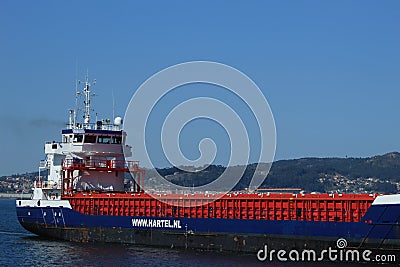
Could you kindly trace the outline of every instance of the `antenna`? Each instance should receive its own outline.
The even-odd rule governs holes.
[[[88,70],[87,72],[85,84],[85,88],[83,90],[85,95],[85,99],[84,103],[85,107],[84,116],[84,122],[85,124],[89,124],[90,122],[90,91],[89,89],[90,85],[88,79]]]
[[[112,119],[115,119],[115,105],[114,96],[114,92],[112,89]]]
[[[73,123],[74,127],[72,127],[73,129],[76,125],[76,121],[78,105],[78,93],[79,95],[78,88],[78,83],[81,83],[79,82],[77,77],[78,75],[78,62],[76,58],[75,80],[75,107],[73,111]]]
[[[84,83],[86,84],[82,90],[78,89],[81,83],[81,81],[77,79],[78,73],[78,64],[76,60],[76,66],[75,81],[76,79],[75,88],[75,109],[70,111],[70,124],[73,129],[82,127],[82,124],[79,124],[79,127],[77,121],[78,111],[83,110],[84,114],[83,115],[84,120],[83,123],[86,126],[83,128],[90,128],[90,111],[94,111],[91,108],[91,102],[90,97],[96,95],[90,93],[90,86],[96,84],[96,78],[90,84],[89,79],[88,70],[87,70]],[[81,95],[85,97],[84,102],[83,100],[84,107],[81,107],[80,103],[80,99]],[[97,120],[97,113],[96,118]]]
[[[90,96],[95,96],[90,94],[90,90],[89,89],[91,85],[91,83],[89,83],[88,74],[88,69],[87,71],[86,79],[85,83],[85,87],[83,90],[85,97],[84,106],[85,104],[84,119],[84,124],[86,124],[86,125],[90,123],[90,110],[91,112],[90,103]],[[96,84],[96,79],[94,79],[94,80],[92,83],[93,85]]]

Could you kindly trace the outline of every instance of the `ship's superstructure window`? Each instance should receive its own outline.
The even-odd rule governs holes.
[[[96,137],[98,136],[94,135],[85,135],[84,142],[85,143],[96,143]]]
[[[62,138],[62,142],[65,143],[69,143],[73,141],[73,135],[63,135]]]
[[[123,137],[117,136],[113,136],[111,140],[111,143],[114,144],[121,144],[122,138]]]
[[[81,134],[76,134],[75,136],[74,134],[73,142],[76,143],[81,143],[83,140],[83,135]]]
[[[111,140],[111,137],[109,136],[99,136],[98,139],[97,143],[98,141],[98,143],[109,144]]]

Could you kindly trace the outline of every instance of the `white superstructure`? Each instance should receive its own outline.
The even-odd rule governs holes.
[[[91,83],[86,79],[85,86],[81,92],[77,92],[77,96],[83,93],[84,97],[84,111],[82,124],[76,121],[76,110],[69,110],[69,122],[66,129],[62,130],[62,137],[61,142],[46,142],[45,147],[46,160],[40,162],[39,173],[39,180],[35,182],[34,191],[34,199],[39,199],[56,200],[61,199],[61,195],[71,193],[72,190],[77,191],[97,190],[106,191],[124,191],[124,173],[138,166],[136,162],[129,162],[125,161],[124,152],[130,156],[131,148],[125,144],[126,133],[122,129],[122,121],[121,117],[117,117],[112,121],[109,119],[102,120],[91,123],[90,110],[91,112],[90,100],[91,94],[90,89]],[[47,170],[47,178],[40,177],[40,173],[45,169]]]

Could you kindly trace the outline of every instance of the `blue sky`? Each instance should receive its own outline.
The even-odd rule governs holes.
[[[0,1],[0,78],[1,82],[0,115],[3,129],[0,133],[1,159],[0,175],[36,170],[40,159],[44,159],[43,148],[44,141],[60,140],[60,130],[67,121],[67,110],[74,106],[75,74],[78,65],[78,77],[82,80],[87,69],[91,78],[97,78],[95,108],[101,117],[110,117],[112,112],[112,91],[116,102],[115,113],[123,115],[132,94],[147,78],[166,67],[179,63],[196,60],[215,61],[230,65],[244,72],[257,83],[268,100],[275,118],[277,130],[276,160],[311,156],[326,157],[364,157],[400,150],[400,104],[400,1],[266,1],[262,2],[204,1],[193,3],[186,1],[150,1],[140,4],[129,1],[106,2],[98,1]]]

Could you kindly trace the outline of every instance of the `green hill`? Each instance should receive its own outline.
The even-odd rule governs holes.
[[[384,155],[367,158],[305,158],[289,160],[282,160],[274,162],[268,175],[260,188],[300,188],[308,192],[366,192],[395,193],[398,189],[398,184],[400,184],[400,153],[396,152],[392,152]],[[206,184],[217,178],[226,168],[222,166],[218,166],[212,165],[202,171],[196,172],[188,172],[182,171],[175,167],[171,168],[157,169],[158,172],[168,180],[176,184],[189,187]],[[248,187],[252,176],[256,168],[256,164],[251,164],[246,167],[246,170],[240,181],[234,189],[241,190]],[[154,170],[148,172],[148,177],[154,174]]]
[[[273,163],[269,173],[262,184],[261,188],[300,188],[307,192],[338,192],[361,193],[396,193],[400,187],[400,153],[393,152],[383,155],[366,158],[306,158],[287,160],[280,160]],[[159,173],[172,183],[188,187],[197,186],[207,184],[220,176],[225,171],[226,167],[218,165],[211,165],[201,171],[196,171],[200,168],[191,167],[191,172],[183,171],[175,167],[170,168],[156,169]],[[37,171],[32,173],[18,174],[0,177],[0,192],[7,192],[18,193],[23,191],[28,192],[32,188],[34,178],[38,175]],[[268,164],[261,163],[261,171],[255,172],[256,164],[247,164],[244,174],[233,190],[242,190],[249,187],[250,180],[254,174],[264,179]],[[240,166],[229,167],[230,176],[238,178]],[[150,179],[156,174],[156,170],[153,169],[146,172],[146,178]]]

